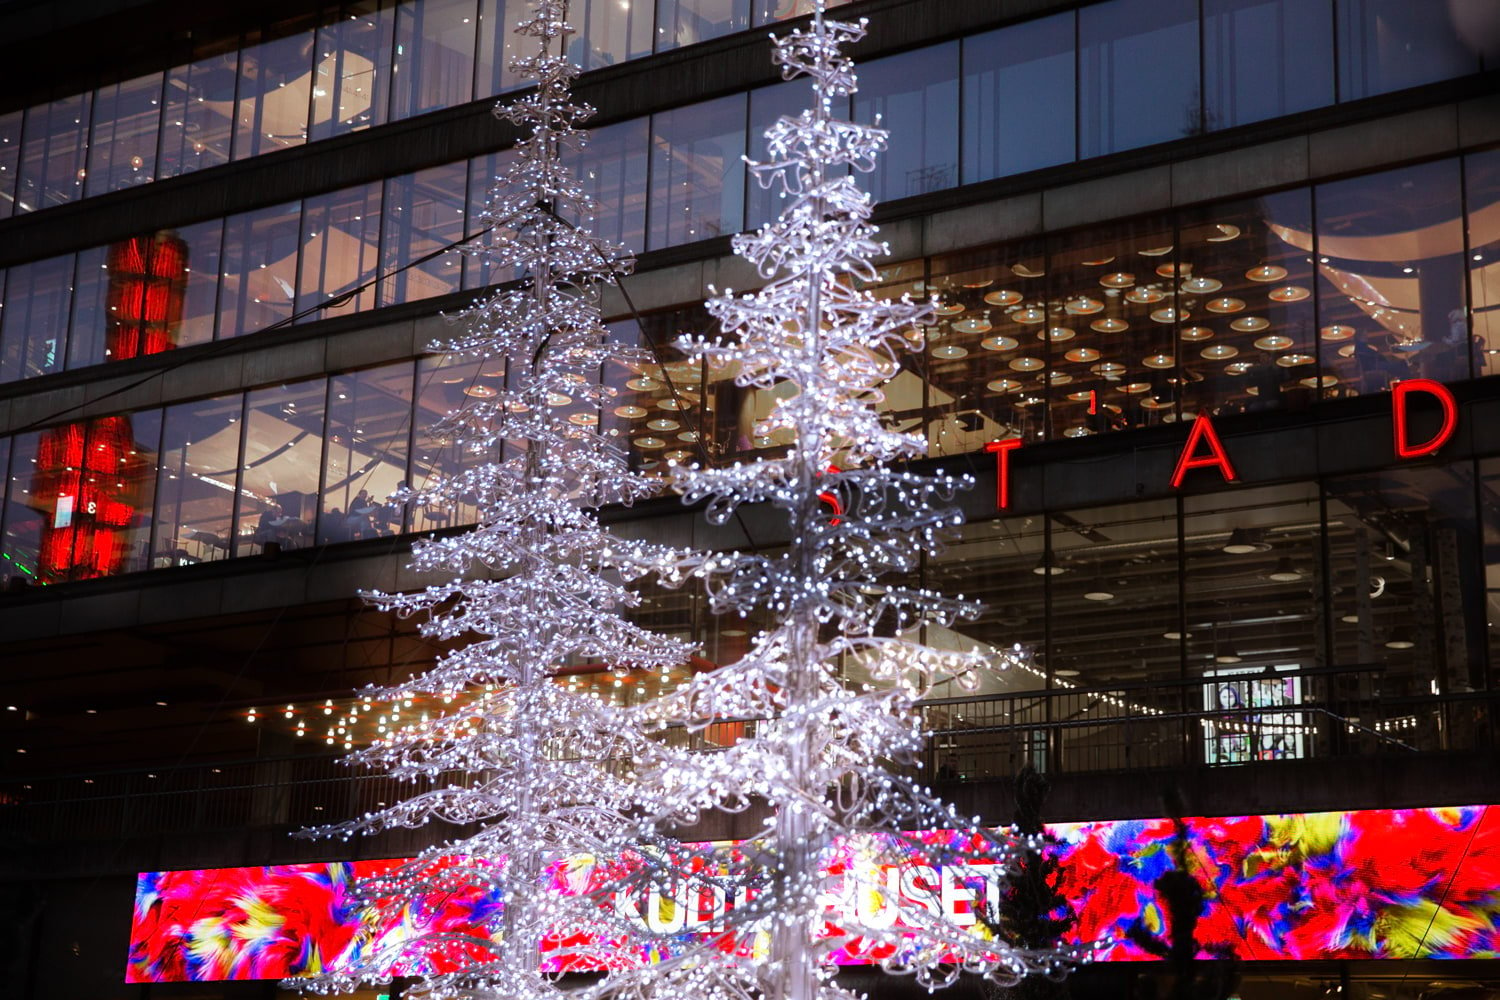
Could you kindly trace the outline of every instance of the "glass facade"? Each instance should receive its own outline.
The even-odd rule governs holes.
[[[876,114],[901,137],[870,182],[882,200],[912,195],[1253,122],[1486,70],[1464,5],[1415,6],[1403,0],[1107,0],[1081,8],[862,64],[857,110],[863,120]],[[187,63],[0,115],[0,216],[29,212],[507,92],[524,84],[509,71],[522,0],[349,0],[323,25],[294,24],[199,53]],[[587,0],[570,6],[570,57],[590,70],[807,13],[805,0],[654,0]],[[673,135],[656,137],[652,148],[671,150],[693,124],[670,122]],[[663,160],[671,172],[720,153],[694,149],[687,164]],[[724,227],[735,217],[726,203],[712,215]],[[727,123],[720,123],[717,142],[733,148]],[[704,181],[711,188],[731,173],[721,167]],[[699,239],[708,222],[683,228]]]

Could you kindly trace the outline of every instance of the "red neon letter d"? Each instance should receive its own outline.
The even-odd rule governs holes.
[[[1411,379],[1398,382],[1392,387],[1395,451],[1398,458],[1413,458],[1434,453],[1452,437],[1457,425],[1457,411],[1456,400],[1448,388],[1434,379]],[[1409,414],[1407,405],[1408,395],[1415,392],[1425,393],[1434,397],[1440,402],[1443,412],[1443,421],[1439,430],[1428,441],[1418,444],[1411,444],[1408,439]]]

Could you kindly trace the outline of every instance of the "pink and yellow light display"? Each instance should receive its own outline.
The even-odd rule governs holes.
[[[1191,865],[1209,897],[1197,934],[1204,946],[1223,946],[1246,960],[1500,958],[1500,823],[1485,806],[1188,819]],[[404,912],[398,926],[377,926],[348,895],[353,882],[400,863],[393,860],[144,873],[138,877],[127,978],[128,983],[280,978],[314,974],[351,962],[383,937],[443,930],[487,936],[498,924],[501,900],[485,892],[446,897]],[[1167,924],[1152,883],[1172,865],[1170,820],[1128,820],[1052,825],[1060,863],[1058,883],[1077,920],[1071,935],[1079,942],[1113,940],[1099,958],[1124,962],[1146,958],[1124,935],[1135,922],[1157,931]],[[942,871],[914,861],[875,880],[884,890],[871,893],[869,873],[847,880],[859,860],[847,856],[828,865],[830,922],[900,922],[903,907],[943,908],[961,921],[995,889],[982,866],[950,866]],[[659,933],[696,935],[722,919],[724,900],[663,907],[653,900],[616,900]],[[554,884],[560,893],[590,888],[591,866],[564,862],[553,867]],[[840,964],[865,964],[881,956],[861,950],[857,938],[833,955]],[[560,931],[543,957],[554,965],[567,965],[568,935]],[[929,843],[949,838],[944,831],[924,836]]]

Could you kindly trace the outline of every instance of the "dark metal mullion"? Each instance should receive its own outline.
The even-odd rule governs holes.
[[[239,525],[244,493],[243,478],[246,462],[248,442],[248,424],[249,418],[248,391],[241,391],[240,396],[241,400],[240,433],[233,481],[235,489],[233,494],[228,543],[226,549],[228,559],[239,555]]]
[[[322,413],[323,429],[320,453],[320,465],[318,475],[319,486],[314,512],[313,536],[314,544],[319,544],[327,537],[324,522],[324,510],[327,498],[325,491],[328,480],[329,443],[332,437],[332,387],[337,375],[324,375],[325,388],[324,404]]]

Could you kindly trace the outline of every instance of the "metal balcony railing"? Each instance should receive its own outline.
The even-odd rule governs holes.
[[[1379,668],[1228,674],[1205,680],[1092,688],[1081,687],[927,701],[920,706],[929,731],[926,774],[949,782],[1010,776],[1026,763],[1048,773],[1103,773],[1174,767],[1277,766],[1277,762],[1481,750],[1493,747],[1500,724],[1500,694],[1385,696]],[[65,842],[257,828],[297,828],[355,817],[413,792],[413,786],[344,766],[336,756],[302,756],[0,781],[0,836],[17,842]],[[718,722],[700,732],[670,731],[664,738],[706,752],[729,746],[754,733],[755,720]],[[459,773],[443,776],[443,783],[463,783],[475,777]]]

